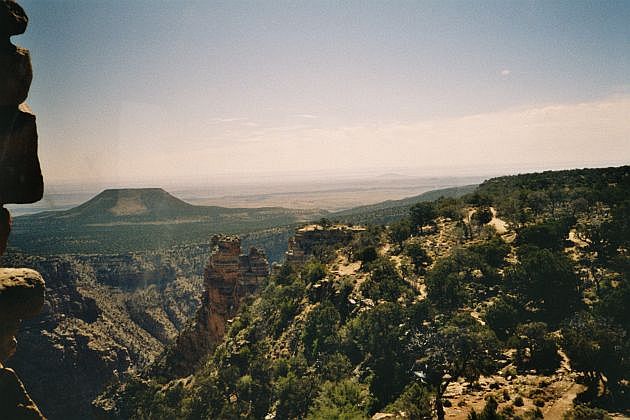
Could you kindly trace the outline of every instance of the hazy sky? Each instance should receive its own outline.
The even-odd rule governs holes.
[[[30,17],[28,32],[12,41],[31,50],[35,77],[28,100],[37,115],[44,175],[48,181],[153,181],[183,177],[209,179],[218,174],[250,176],[265,172],[384,170],[399,168],[424,170],[500,166],[508,168],[586,166],[630,163],[630,1],[523,1],[319,1],[297,2],[255,1],[64,1],[20,0]]]

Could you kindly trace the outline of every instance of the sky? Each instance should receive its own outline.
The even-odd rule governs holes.
[[[12,38],[12,42],[30,49],[35,76],[28,100],[38,119],[40,161],[48,183],[101,181],[120,184],[172,180],[211,180],[218,177],[255,178],[263,174],[314,173],[327,174],[397,172],[425,174],[499,169],[506,172],[535,169],[619,165],[630,162],[630,1],[224,1],[116,1],[20,0],[30,19],[26,34]]]

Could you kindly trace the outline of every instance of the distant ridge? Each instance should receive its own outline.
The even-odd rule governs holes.
[[[417,202],[432,201],[442,197],[459,197],[473,192],[479,186],[476,184],[463,186],[446,188],[433,190],[414,196],[398,200],[390,200],[370,205],[361,206],[350,209],[332,213],[328,217],[332,220],[338,220],[355,223],[388,223],[401,217],[407,214],[409,208]]]
[[[333,213],[321,210],[298,210],[279,207],[237,208],[192,205],[172,195],[161,188],[107,189],[77,207],[62,211],[51,211],[14,218],[12,246],[23,251],[38,254],[89,253],[114,253],[166,248],[183,244],[206,243],[212,234],[219,233],[253,235],[260,241],[264,236],[273,248],[286,247],[286,240],[293,228],[299,224],[316,220],[322,217],[354,223],[388,223],[406,215],[410,206],[419,201],[429,201],[442,197],[458,197],[473,191],[476,185],[435,190],[400,200],[392,200]]]
[[[117,253],[171,247],[175,245],[207,242],[212,234],[219,233],[238,234],[283,229],[325,216],[329,212],[318,210],[289,209],[278,207],[243,208],[228,208],[216,206],[199,206],[188,203],[172,195],[161,188],[107,189],[80,205],[64,211],[51,211],[15,217],[11,246],[23,251],[38,254],[89,253]]]
[[[385,174],[378,175],[377,178],[380,179],[391,179],[395,180],[400,179],[408,179],[412,177],[405,175],[397,173],[383,173]]]
[[[294,214],[301,214],[302,210],[293,210],[281,208],[252,208],[248,209],[230,208],[215,206],[199,206],[188,203],[172,195],[161,188],[123,188],[121,189],[107,189],[80,205],[67,210],[59,211],[49,211],[15,218],[21,220],[71,223],[76,224],[131,223],[172,222],[214,220],[232,214],[242,212],[254,213],[267,212],[284,212]]]

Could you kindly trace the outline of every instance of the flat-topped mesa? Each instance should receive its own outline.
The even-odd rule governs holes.
[[[347,244],[352,240],[355,234],[365,230],[365,228],[360,226],[353,226],[341,224],[328,225],[324,226],[316,224],[311,224],[297,229],[295,235],[288,239],[288,249],[285,255],[286,262],[291,263],[301,264],[307,261],[309,257],[313,255],[315,249],[320,246],[328,246],[338,244]]]
[[[216,235],[211,239],[212,251],[204,271],[204,291],[202,295],[202,304],[197,312],[194,324],[181,333],[174,347],[169,349],[154,368],[154,372],[169,377],[179,377],[189,375],[206,354],[221,342],[226,332],[228,321],[236,315],[243,299],[256,292],[269,276],[269,264],[263,251],[252,247],[247,254],[242,254],[240,239],[236,236]]]

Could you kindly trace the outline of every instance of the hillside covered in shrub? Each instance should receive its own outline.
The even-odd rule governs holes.
[[[630,315],[630,251],[630,167],[540,173],[497,178],[485,182],[464,197],[444,197],[412,205],[404,215],[383,225],[372,225],[357,233],[351,244],[322,248],[303,265],[282,264],[258,294],[249,299],[229,325],[226,337],[190,376],[173,380],[137,372],[112,385],[95,403],[97,411],[119,418],[217,418],[288,419],[433,418],[506,419],[564,418],[581,419],[624,417],[630,408]]]

